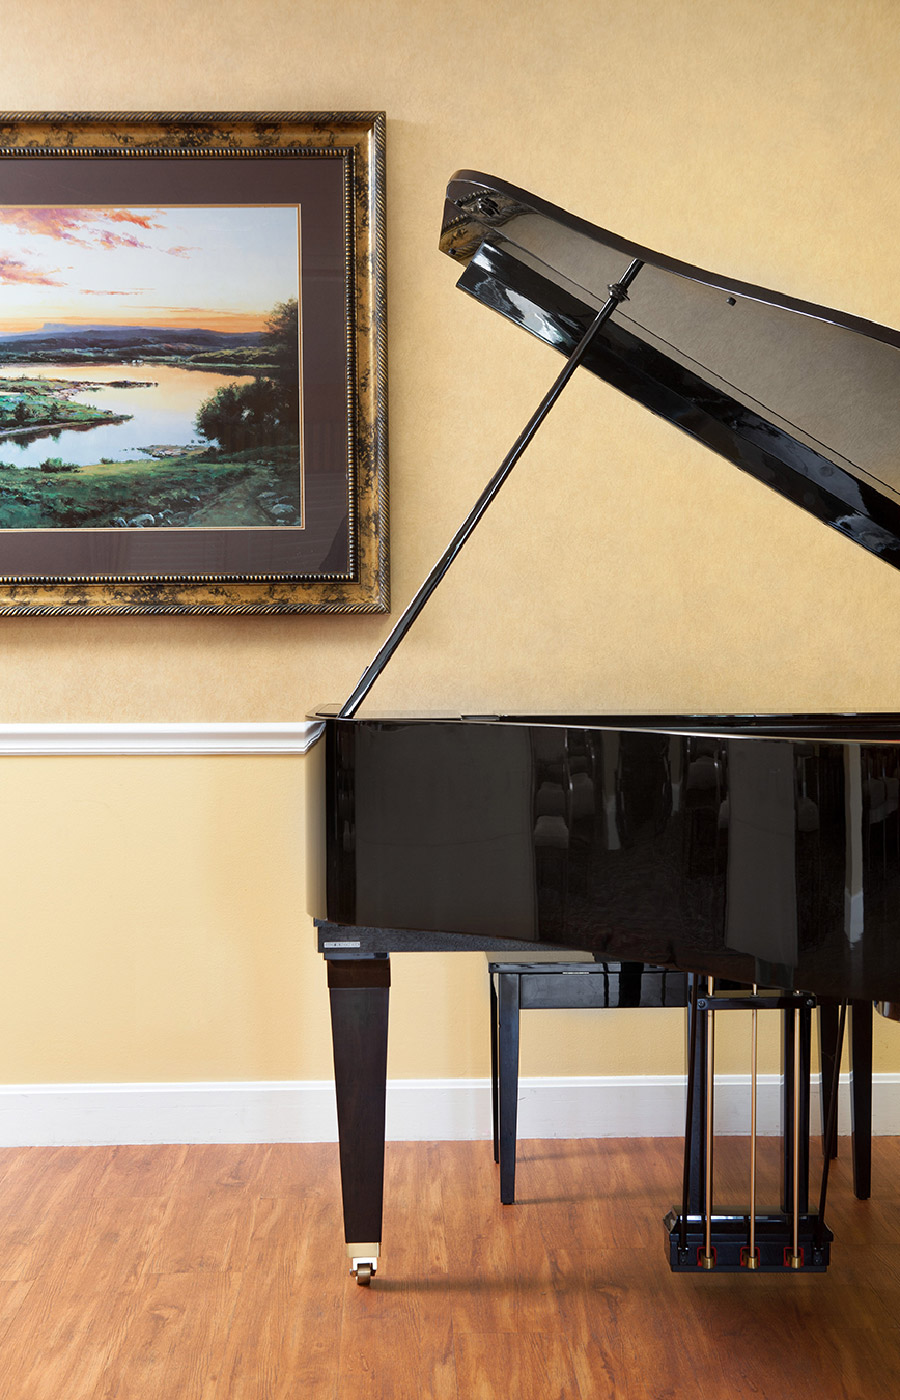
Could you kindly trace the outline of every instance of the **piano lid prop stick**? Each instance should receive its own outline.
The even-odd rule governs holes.
[[[561,372],[479,498],[469,515],[457,531],[447,548],[397,622],[383,645],[361,677],[356,687],[339,712],[339,719],[352,718],[384,668],[481,519],[578,366],[595,335],[627,296],[627,289],[644,265],[642,259],[633,259],[619,282],[608,285],[609,296],[566,362]]]

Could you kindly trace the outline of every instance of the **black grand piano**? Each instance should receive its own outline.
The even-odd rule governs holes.
[[[685,265],[619,238],[498,179],[463,171],[448,186],[440,247],[461,265],[461,289],[562,352],[562,372],[344,706],[316,712],[323,728],[313,799],[313,913],[330,980],[346,1242],[359,1282],[368,1282],[378,1257],[381,1228],[389,971],[392,951],[580,949],[610,963],[645,963],[692,973],[694,1031],[716,986],[752,988],[747,1004],[809,1007],[814,1000],[900,1002],[900,716],[893,714],[648,715],[356,715],[370,689],[580,364],[889,564],[900,565],[900,334],[894,330]],[[807,1218],[807,1262],[823,1258],[824,1225]],[[793,1244],[784,1260],[802,1264],[795,1183]],[[587,781],[596,800],[578,807],[571,795]],[[703,1265],[713,1263],[708,1220]],[[686,1245],[687,1193],[680,1242]]]

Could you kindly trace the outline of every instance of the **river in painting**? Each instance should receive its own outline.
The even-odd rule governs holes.
[[[188,447],[200,444],[194,421],[200,405],[222,385],[249,383],[248,377],[162,365],[115,363],[79,365],[44,363],[37,364],[17,363],[0,365],[0,379],[14,379],[21,376],[107,385],[112,381],[154,381],[149,387],[106,387],[78,390],[72,395],[75,400],[120,415],[131,415],[128,421],[46,433],[28,442],[11,436],[0,440],[0,461],[9,466],[38,467],[49,455],[79,466],[99,463],[103,460],[132,461],[148,457],[147,448],[179,446]]]

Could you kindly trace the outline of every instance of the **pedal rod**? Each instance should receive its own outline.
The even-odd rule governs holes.
[[[754,1006],[751,1012],[751,1113],[750,1136],[750,1197],[749,1242],[747,1258],[747,1269],[754,1270],[758,1269],[759,1257],[756,1245],[757,1157],[757,1111],[758,1089],[758,1009]],[[753,995],[757,996],[757,985],[753,984]]]

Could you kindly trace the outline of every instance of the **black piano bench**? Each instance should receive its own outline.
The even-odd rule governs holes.
[[[631,962],[594,962],[589,955],[560,949],[551,953],[520,953],[517,960],[496,961],[496,954],[488,955],[490,992],[492,1109],[494,1160],[500,1165],[500,1196],[502,1204],[514,1204],[519,1062],[519,1014],[524,1009],[595,1009],[687,1006],[686,974]]]

